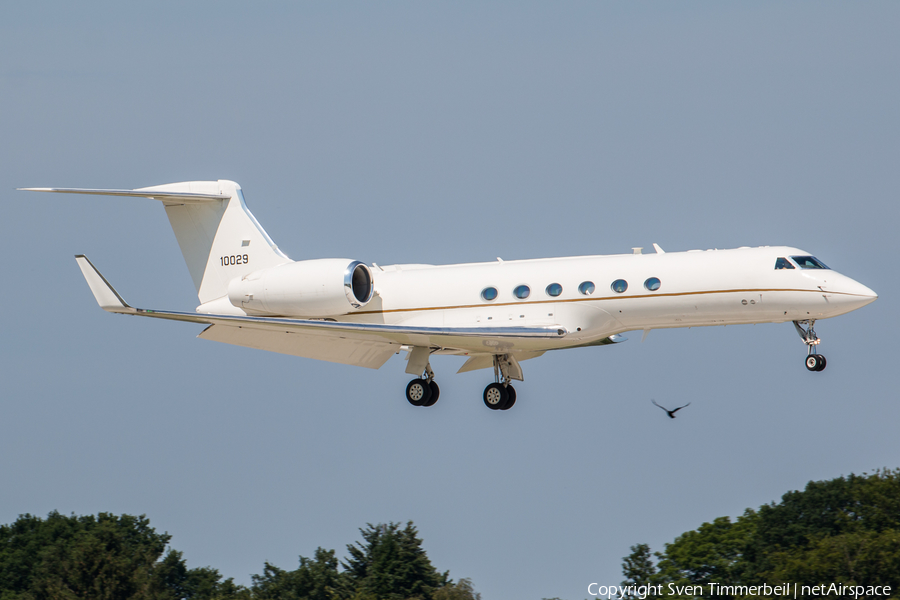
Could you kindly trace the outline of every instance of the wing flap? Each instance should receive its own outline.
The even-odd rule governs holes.
[[[477,354],[471,356],[460,368],[457,372],[457,374],[476,370],[485,369],[493,367],[493,354]],[[514,356],[517,361],[521,361],[542,356],[545,351],[537,351],[535,352],[515,352]],[[519,368],[519,374],[521,374],[521,368]]]
[[[400,345],[389,342],[342,338],[298,332],[281,331],[222,325],[212,325],[203,331],[198,337],[208,340],[296,356],[374,369],[378,369],[393,355],[400,350]]]

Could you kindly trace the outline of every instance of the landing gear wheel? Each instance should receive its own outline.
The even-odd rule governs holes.
[[[499,383],[491,383],[485,388],[483,396],[484,402],[487,407],[493,410],[497,410],[502,408],[508,400],[509,396],[505,387]]]
[[[499,410],[507,410],[511,408],[515,404],[517,395],[516,391],[512,385],[506,385],[506,391],[508,395],[508,398],[506,402]]]
[[[432,393],[432,389],[426,380],[420,378],[410,381],[406,389],[406,396],[408,401],[414,406],[424,406],[430,400]]]
[[[806,368],[810,371],[822,371],[826,367],[827,361],[823,355],[816,354],[812,354],[807,357],[805,362]]]
[[[440,394],[440,389],[437,383],[433,380],[428,383],[430,390],[430,398],[421,406],[429,407],[434,405],[438,401]]]

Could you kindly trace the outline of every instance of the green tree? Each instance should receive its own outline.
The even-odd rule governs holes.
[[[625,580],[621,583],[622,587],[634,589],[635,593],[627,593],[624,597],[629,599],[640,598],[647,598],[654,599],[660,596],[653,594],[636,594],[637,590],[643,586],[656,585],[662,581],[654,564],[650,547],[646,544],[638,544],[630,547],[632,553],[623,558],[623,573]]]
[[[402,530],[398,523],[380,524],[375,526],[368,524],[366,529],[359,529],[363,540],[347,547],[350,556],[343,564],[349,582],[358,598],[376,598],[380,600],[407,600],[411,599],[432,600],[437,589],[449,583],[448,573],[440,574],[432,565],[421,545],[422,540],[418,538],[416,529],[410,520]]]
[[[342,576],[338,571],[338,561],[333,550],[326,550],[320,547],[316,551],[313,559],[300,556],[298,570],[286,571],[265,562],[263,575],[253,575],[253,598],[261,600],[328,600],[346,595],[346,585]]]
[[[747,574],[749,580],[761,581],[787,571],[789,564],[792,572],[799,572],[797,562],[801,555],[819,565],[818,570],[826,569],[839,570],[838,555],[826,549],[839,543],[853,559],[853,571],[867,570],[863,563],[867,561],[890,562],[894,560],[889,541],[893,532],[900,531],[900,470],[883,470],[870,475],[852,475],[821,482],[809,482],[804,491],[794,491],[784,494],[780,503],[760,507],[756,533],[747,549]]]
[[[176,599],[205,600],[249,600],[251,596],[249,590],[234,583],[232,578],[223,581],[218,570],[211,567],[188,569],[180,551],[171,550],[155,565],[155,577]]]
[[[239,598],[241,589],[230,581],[222,582],[218,572],[212,569],[187,569],[181,554],[173,550],[166,551],[171,536],[155,532],[144,516],[114,515],[103,512],[96,516],[64,516],[52,511],[45,519],[26,514],[10,525],[0,526],[0,600],[32,600],[82,598],[118,600],[123,599],[146,600],[212,600],[216,598]]]
[[[481,594],[475,591],[473,586],[471,580],[467,578],[463,578],[456,583],[450,583],[438,589],[433,595],[433,600],[481,600]]]
[[[348,547],[349,556],[342,572],[335,551],[318,548],[312,559],[301,556],[297,570],[286,571],[266,562],[262,575],[254,575],[251,590],[235,584],[232,579],[223,580],[218,570],[210,567],[188,569],[182,553],[169,547],[170,535],[156,532],[144,516],[100,514],[96,516],[64,516],[53,511],[46,519],[24,514],[13,524],[0,526],[0,600],[71,600],[87,598],[94,600],[481,600],[470,580],[450,581],[446,572],[441,574],[431,565],[412,522],[403,527],[395,523],[361,528],[362,541]]]
[[[892,529],[879,532],[859,532],[821,537],[800,550],[775,552],[769,559],[772,566],[766,577],[774,581],[792,581],[812,586],[816,582],[841,582],[847,585],[878,586],[891,585],[895,591],[900,582],[900,531]]]
[[[809,483],[803,491],[794,491],[784,494],[780,502],[762,506],[758,511],[748,510],[733,523],[728,517],[718,518],[680,536],[660,554],[655,573],[649,571],[649,549],[643,545],[633,546],[631,555],[625,558],[622,569],[628,581],[649,580],[655,583],[745,585],[790,581],[799,585],[820,585],[823,581],[866,586],[890,586],[896,591],[900,586],[900,469]]]
[[[681,584],[698,584],[717,583],[725,585],[736,585],[741,583],[741,575],[745,568],[743,560],[745,552],[755,532],[756,515],[754,511],[748,510],[733,523],[729,517],[720,517],[709,523],[702,524],[697,530],[684,533],[672,543],[666,545],[665,558],[659,562],[660,571]]]

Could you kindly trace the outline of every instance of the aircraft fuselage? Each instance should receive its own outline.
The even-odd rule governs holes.
[[[834,317],[859,308],[877,299],[875,291],[831,269],[801,268],[790,261],[790,256],[809,256],[808,252],[792,247],[763,247],[722,250],[591,256],[446,265],[398,265],[372,268],[376,293],[371,302],[356,313],[340,316],[345,321],[440,327],[562,326],[569,334],[559,340],[518,340],[506,342],[511,350],[562,348],[587,344],[630,330],[783,322]],[[497,289],[497,298],[488,301],[481,294],[487,288]],[[785,257],[792,268],[775,269],[777,259]],[[525,299],[515,296],[517,286],[530,288]],[[578,288],[587,282],[594,285],[591,294],[582,293]],[[621,293],[612,288],[617,280],[628,284]],[[475,340],[471,350],[485,350],[480,340]]]

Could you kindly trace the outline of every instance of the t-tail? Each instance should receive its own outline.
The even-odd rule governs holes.
[[[240,185],[232,181],[218,180],[174,183],[132,190],[63,188],[20,188],[32,191],[155,198],[162,202],[196,288],[201,305],[199,312],[214,312],[217,307],[226,312],[234,312],[226,295],[229,281],[255,271],[292,262],[275,244],[246,206]]]

